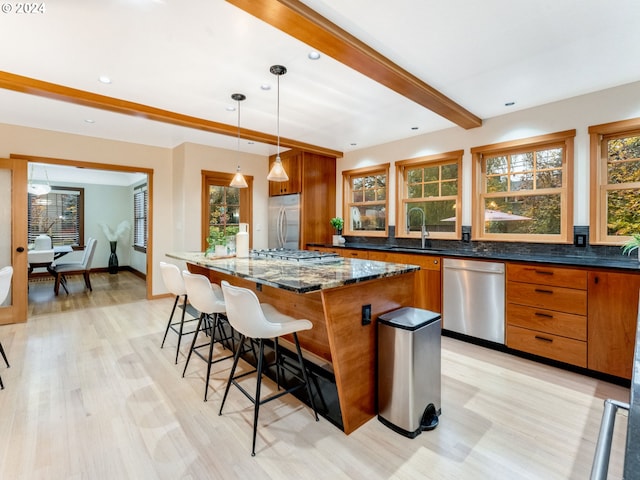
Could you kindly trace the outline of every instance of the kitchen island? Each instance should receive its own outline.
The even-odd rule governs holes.
[[[206,275],[213,282],[218,283],[223,279],[234,285],[252,289],[262,302],[271,304],[283,313],[298,318],[305,318],[313,322],[313,329],[298,333],[301,347],[322,361],[335,377],[341,417],[341,427],[347,435],[376,415],[376,320],[379,315],[404,306],[412,306],[414,277],[419,266],[355,259],[334,258],[314,263],[301,261],[251,257],[247,258],[208,258],[201,252],[167,253],[168,257],[185,261],[190,272]],[[368,305],[370,314],[365,313]]]

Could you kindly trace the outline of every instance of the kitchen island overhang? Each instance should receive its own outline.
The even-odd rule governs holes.
[[[331,365],[336,382],[343,431],[349,434],[377,414],[376,399],[377,317],[400,307],[413,306],[414,273],[420,269],[414,265],[341,258],[336,261],[306,264],[301,262],[263,258],[208,258],[202,252],[179,252],[166,254],[171,258],[185,261],[190,272],[205,274],[213,282],[227,281],[232,284],[251,289],[263,303],[271,304],[283,313],[298,318],[305,318],[313,322],[313,329],[299,333],[301,347]],[[371,314],[369,319],[363,317],[363,306],[369,305]]]

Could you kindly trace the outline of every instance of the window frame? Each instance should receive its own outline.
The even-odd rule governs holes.
[[[343,197],[342,201],[343,205],[344,226],[343,233],[345,235],[367,237],[387,237],[389,226],[389,194],[390,190],[389,177],[390,163],[386,163],[368,167],[346,170],[342,171],[343,187]],[[384,175],[386,178],[386,192],[384,202],[370,202],[371,205],[381,205],[384,203],[385,219],[385,230],[351,230],[351,208],[356,203],[351,201],[352,195],[352,179],[361,177],[372,176],[374,175]],[[367,202],[357,202],[359,206]]]
[[[632,237],[630,236],[615,236],[607,234],[607,192],[620,189],[620,185],[624,185],[625,189],[632,188],[640,188],[640,182],[616,184],[615,188],[608,183],[607,164],[608,156],[605,152],[607,141],[614,138],[640,135],[640,117],[631,119],[590,126],[588,128],[590,139],[590,234],[589,243],[595,245],[621,245]]]
[[[201,251],[206,251],[208,247],[207,238],[208,238],[210,213],[209,206],[209,190],[210,186],[221,186],[228,187],[235,173],[218,172],[202,170],[201,173],[202,180],[201,207],[202,216],[201,221]],[[243,174],[248,185],[248,188],[239,188],[240,194],[240,222],[252,225],[253,178],[253,176]],[[252,228],[249,228],[249,244],[251,249],[252,241]]]
[[[146,253],[148,244],[148,233],[149,229],[148,226],[149,214],[148,216],[149,208],[149,190],[147,182],[133,187],[133,215],[134,219],[133,224],[134,225],[133,230],[133,247],[135,251]],[[140,194],[143,194],[143,206],[144,212],[142,217],[137,217],[136,203],[136,195]],[[142,246],[136,243],[138,236],[138,218],[142,218],[144,224],[143,241]]]
[[[479,241],[511,241],[537,243],[573,243],[573,192],[574,138],[576,134],[576,129],[542,135],[471,148],[472,164],[472,239]],[[563,147],[563,162],[562,184],[559,189],[561,214],[559,234],[506,234],[486,233],[483,228],[485,211],[484,206],[485,198],[509,196],[515,196],[513,192],[499,192],[502,194],[486,194],[486,171],[483,159],[489,156],[508,155],[527,152],[531,149],[552,148]],[[517,196],[528,196],[541,195],[534,190],[529,192],[519,192]]]
[[[77,215],[78,241],[77,245],[84,245],[84,187],[54,186],[52,184],[50,193],[38,196],[29,194],[27,227],[28,242],[32,243],[30,238],[35,236],[31,232],[31,197],[42,197],[59,192],[69,191],[72,192],[77,192]],[[56,236],[52,234],[49,234],[52,240],[52,246],[64,245],[64,243],[56,242]],[[44,232],[40,232],[37,234],[45,233],[46,235],[51,227]]]
[[[455,228],[453,232],[445,232],[429,231],[429,238],[434,239],[459,239],[461,235],[462,189],[462,161],[464,150],[454,151],[395,162],[396,170],[396,230],[395,234],[396,238],[421,238],[421,232],[407,232],[405,209],[405,204],[409,203],[408,191],[407,173],[409,169],[441,166],[456,163],[458,168],[457,181],[458,186],[455,203],[456,207],[455,214]],[[431,201],[426,197],[422,197],[419,203]],[[433,197],[434,201],[444,197]]]

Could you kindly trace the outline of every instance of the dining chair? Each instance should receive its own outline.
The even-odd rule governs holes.
[[[91,266],[97,243],[97,239],[90,238],[87,243],[81,261],[57,261],[47,269],[55,277],[54,292],[57,297],[61,284],[67,294],[69,293],[66,283],[67,283],[66,277],[72,275],[83,275],[85,286],[89,291],[93,291],[90,281],[90,276]]]
[[[184,324],[198,320],[195,318],[190,318],[185,322],[185,318],[188,302],[188,297],[183,277],[178,266],[165,262],[160,262],[160,269],[163,282],[168,291],[173,294],[175,298],[171,312],[165,331],[161,346],[163,348],[167,335],[170,330],[176,333],[178,337],[176,350],[175,363],[177,364],[181,344],[181,340],[183,336],[195,333],[195,330],[184,331]],[[183,298],[182,307],[182,312],[180,321],[173,322],[173,318],[176,308],[181,297]]]
[[[226,317],[224,315],[226,311],[226,305],[219,285],[211,282],[206,276],[183,271],[184,284],[191,305],[200,312],[199,318],[182,376],[184,377],[192,355],[194,353],[207,363],[207,371],[205,381],[205,388],[204,401],[207,401],[211,368],[213,364],[232,357],[233,353],[224,357],[213,359],[214,344],[219,343],[224,347],[225,343],[234,342],[233,331],[225,330]],[[205,330],[209,331],[209,341],[198,345],[196,345],[199,333]],[[199,352],[200,348],[209,346],[207,358]],[[208,327],[202,327],[206,322]]]
[[[221,286],[225,301],[228,321],[231,325],[240,335],[240,341],[237,346],[233,363],[220,408],[219,413],[221,415],[231,384],[235,385],[254,405],[253,434],[251,455],[255,457],[255,449],[260,405],[302,388],[306,388],[308,397],[317,422],[318,416],[298,338],[297,332],[311,329],[314,325],[307,319],[297,319],[281,313],[272,305],[261,303],[254,292],[248,289],[230,285],[227,281],[222,281]],[[298,378],[300,382],[281,391],[278,379],[278,391],[264,398],[260,397],[262,378],[265,368],[264,339],[276,339],[287,334],[292,334],[294,342],[302,378]],[[256,369],[234,375],[242,352],[245,339],[253,339],[258,341],[259,350]],[[257,373],[255,395],[251,395],[237,380],[253,373]],[[275,354],[276,372],[280,368],[277,348]]]
[[[13,270],[12,266],[4,266],[0,271],[0,305],[2,305],[8,296],[11,284],[11,281]],[[10,366],[8,360],[1,342],[0,340],[0,353],[6,364],[7,368],[11,367]],[[0,375],[0,389],[4,389],[4,386]]]

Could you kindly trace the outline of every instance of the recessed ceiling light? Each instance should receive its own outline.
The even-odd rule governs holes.
[[[317,60],[321,58],[320,52],[312,51],[308,53],[308,58],[311,60]]]
[[[271,86],[268,84],[262,84],[260,87],[262,90],[267,91],[271,89]]]
[[[504,106],[509,107],[515,105],[515,101],[508,101],[510,102],[505,102]]]
[[[413,127],[411,127],[411,130],[417,130],[420,128],[416,126]]]
[[[85,119],[84,121],[87,123],[91,124],[95,123],[95,120],[91,119]]]
[[[230,112],[232,112],[236,110],[236,107],[231,105],[230,105],[226,107],[226,110]]]
[[[99,81],[104,84],[111,84],[112,82],[111,78],[109,76],[105,75],[101,75],[99,78]]]

